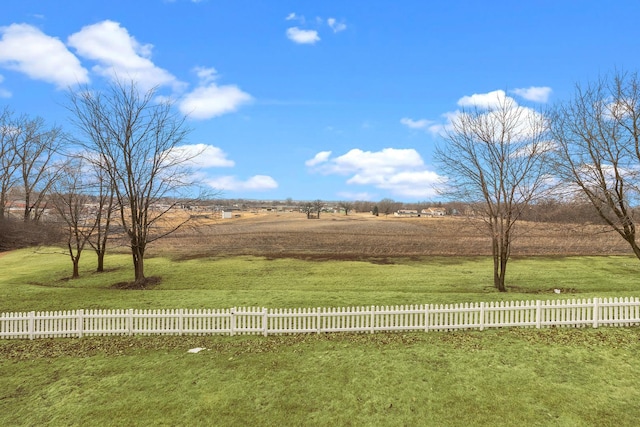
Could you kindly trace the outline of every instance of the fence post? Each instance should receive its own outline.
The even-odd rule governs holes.
[[[429,332],[429,304],[425,304],[424,309],[424,322],[425,332]]]
[[[178,321],[179,336],[182,336],[183,334],[184,325],[183,322],[184,322],[183,317],[184,309],[179,309],[178,314],[179,314]]]
[[[33,311],[29,312],[28,328],[29,338],[31,340],[35,339],[34,338],[35,328],[35,313],[36,312]]]
[[[235,308],[231,308],[230,311],[230,335],[233,336],[235,335],[235,326],[236,321],[235,312]]]
[[[316,317],[316,322],[317,322],[316,326],[317,330],[317,334],[320,334],[321,332],[321,309],[322,308],[318,307],[316,309],[317,316]]]
[[[485,304],[484,302],[480,302],[480,310],[479,317],[480,315],[479,324],[479,330],[482,331],[484,330],[485,322]]]
[[[599,298],[594,298],[593,305],[593,328],[598,328],[599,326]]]
[[[84,319],[84,311],[83,309],[79,309],[78,311],[77,309],[77,322],[78,338],[82,338],[83,337]]]
[[[540,329],[542,325],[542,301],[540,300],[536,300],[536,329]]]
[[[370,308],[371,312],[370,319],[370,333],[372,333],[372,335],[375,331],[375,306],[372,305]]]
[[[131,336],[133,335],[133,309],[128,309],[127,321],[127,325],[128,335]]]
[[[263,307],[262,311],[263,315],[263,336],[265,336],[265,338],[268,334],[268,312],[266,307]]]

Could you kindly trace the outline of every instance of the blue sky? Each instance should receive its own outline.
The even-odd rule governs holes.
[[[576,83],[592,80],[617,68],[636,72],[640,67],[640,1],[457,1],[397,0],[393,1],[179,0],[56,0],[23,0],[4,3],[0,15],[0,105],[67,127],[66,91],[78,83],[102,88],[115,74],[137,79],[142,86],[159,86],[159,94],[176,99],[176,108],[187,115],[192,132],[185,143],[204,149],[198,177],[228,198],[315,200],[379,200],[386,197],[405,202],[436,199],[434,183],[447,173],[433,164],[434,146],[442,142],[439,132],[462,107],[482,104],[488,97],[509,96],[524,107],[545,108],[570,97]]]

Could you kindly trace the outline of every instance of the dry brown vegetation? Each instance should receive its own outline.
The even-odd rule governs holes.
[[[25,222],[17,219],[13,219],[0,218],[0,252],[15,249],[32,246],[54,244],[61,241],[63,236],[58,227],[51,224],[34,222],[34,221]]]
[[[416,218],[376,217],[369,214],[340,215],[336,214],[323,214],[320,219],[307,220],[304,214],[290,213],[248,214],[244,212],[239,219],[216,220],[203,216],[178,232],[155,243],[150,250],[150,255],[167,255],[180,258],[192,258],[231,255],[257,255],[269,257],[289,257],[313,259],[384,259],[389,257],[462,256],[490,255],[490,241],[481,221],[458,217],[430,218]],[[616,234],[599,225],[522,222],[517,227],[512,256],[614,255],[631,253],[628,245]]]

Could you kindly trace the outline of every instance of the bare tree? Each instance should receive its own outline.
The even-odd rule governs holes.
[[[155,102],[155,89],[140,94],[134,82],[117,81],[111,85],[105,93],[95,92],[87,89],[70,93],[69,109],[73,116],[72,122],[86,140],[84,144],[87,150],[96,154],[96,164],[107,173],[114,186],[116,200],[120,208],[120,221],[128,237],[132,255],[136,287],[144,287],[146,283],[144,264],[145,252],[148,244],[167,235],[183,225],[185,221],[171,224],[163,222],[173,207],[182,200],[178,197],[181,190],[191,187],[192,183],[187,181],[188,164],[197,153],[189,153],[179,147],[189,133],[184,117],[174,113],[170,102]],[[167,204],[168,196],[174,196],[175,203]]]
[[[486,229],[491,238],[494,269],[494,286],[500,291],[506,291],[505,278],[507,265],[510,255],[514,226],[524,210],[540,193],[546,181],[545,159],[550,148],[547,136],[546,120],[543,115],[531,109],[520,106],[510,97],[497,96],[495,102],[485,108],[478,107],[463,111],[452,120],[451,128],[445,135],[444,144],[436,148],[436,159],[447,177],[446,190],[451,199],[468,202],[482,219]]]
[[[42,118],[31,118],[26,115],[15,117],[9,109],[5,108],[0,114],[0,217],[5,217],[5,207],[10,203],[9,194],[19,192],[24,202],[24,207],[22,215],[24,221],[38,220],[43,212],[47,194],[57,176],[55,157],[61,145],[61,129],[57,127],[47,127]]]
[[[88,174],[89,174],[89,181],[87,186],[95,202],[92,207],[95,224],[94,232],[89,237],[88,242],[97,255],[97,263],[96,272],[104,272],[104,260],[106,253],[108,240],[110,235],[112,219],[113,215],[118,208],[115,198],[115,187],[113,182],[103,167],[95,162],[90,162]]]
[[[62,144],[61,127],[47,127],[43,119],[38,117],[33,119],[23,114],[14,124],[14,130],[16,138],[15,146],[19,180],[25,204],[23,215],[24,221],[34,220],[38,221],[45,208],[46,197],[59,174],[59,169],[55,164],[55,157]]]
[[[635,255],[640,259],[640,248],[636,233],[637,218],[633,209],[640,201],[639,183],[640,171],[640,80],[637,73],[615,72],[583,87],[577,84],[573,99],[557,106],[551,117],[551,128],[556,146],[555,169],[570,191],[578,191],[584,195],[603,221],[629,243]]]
[[[392,213],[398,209],[399,203],[389,198],[384,198],[377,204],[378,210],[378,212],[383,214],[387,216]]]
[[[18,133],[13,120],[12,113],[6,106],[0,113],[0,220],[6,216],[5,209],[9,201],[8,197],[11,190],[15,186],[17,179],[16,173],[20,165],[17,159],[17,137]]]
[[[324,206],[324,202],[322,200],[318,199],[314,201],[313,202],[313,207],[317,214],[317,218],[320,219],[320,215],[322,210]]]
[[[345,201],[343,201],[339,202],[339,207],[345,210],[345,216],[347,216],[349,212],[349,211],[353,210],[354,205],[353,202]]]
[[[308,201],[309,202],[303,202],[301,205],[301,211],[306,214],[308,220],[309,218],[310,220],[314,207],[313,203]]]
[[[374,203],[367,201],[356,201],[355,200],[353,209],[358,212],[371,212],[373,208]]]
[[[52,187],[52,204],[64,224],[67,236],[66,241],[68,253],[73,266],[72,279],[79,278],[79,264],[82,252],[86,244],[95,230],[97,225],[96,217],[89,210],[89,190],[83,180],[82,162],[77,159],[72,159],[61,169],[63,173]]]

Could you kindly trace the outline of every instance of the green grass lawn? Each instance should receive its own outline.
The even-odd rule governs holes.
[[[316,426],[416,426],[420,425],[489,426],[539,425],[580,426],[635,426],[640,415],[640,335],[638,329],[610,329],[496,330],[481,332],[394,334],[336,334],[260,337],[118,337],[0,342],[0,425],[193,426]],[[187,349],[198,346],[209,349],[190,355]]]
[[[109,426],[189,425],[344,426],[484,425],[635,426],[640,416],[640,328],[558,328],[454,332],[302,335],[290,336],[222,336],[88,337],[76,339],[0,340],[0,425]],[[387,264],[346,261],[312,261],[240,257],[176,261],[154,257],[147,262],[147,276],[162,276],[162,282],[151,290],[117,290],[112,285],[132,278],[129,256],[114,254],[107,258],[108,273],[94,274],[92,253],[85,252],[80,280],[68,280],[71,265],[67,258],[49,249],[15,251],[0,256],[0,312],[59,310],[85,308],[221,308],[237,306],[300,307],[412,304],[534,299],[640,296],[637,281],[640,262],[630,257],[589,257],[512,259],[507,280],[511,292],[499,293],[493,289],[490,259],[482,258],[454,258],[396,259]],[[186,353],[192,347],[208,348],[197,354]]]
[[[637,284],[640,261],[626,256],[549,258],[537,257],[512,260],[509,265],[507,283],[511,292],[499,293],[492,287],[492,264],[487,257],[477,258],[435,257],[416,260],[392,259],[389,264],[377,264],[364,261],[310,261],[291,259],[268,259],[256,257],[237,257],[176,261],[165,258],[150,258],[146,263],[147,276],[161,276],[163,281],[152,290],[123,290],[112,288],[115,283],[133,280],[130,257],[126,255],[110,255],[105,262],[108,272],[100,274],[93,273],[95,262],[89,250],[83,255],[80,279],[70,281],[70,262],[66,257],[49,249],[13,251],[0,257],[0,312],[111,308],[224,308],[238,306],[260,306],[270,308],[323,307],[447,303],[484,301],[622,296],[640,296],[640,288]],[[563,290],[559,296],[552,291],[557,288]]]

